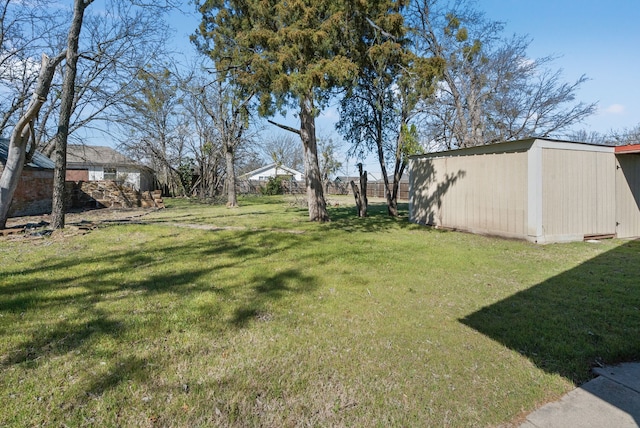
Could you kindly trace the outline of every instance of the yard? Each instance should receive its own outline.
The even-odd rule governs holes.
[[[0,239],[0,426],[492,426],[517,424],[526,414],[545,402],[556,399],[590,377],[591,366],[640,359],[640,242],[615,240],[545,246],[466,234],[439,231],[410,224],[405,217],[391,220],[382,204],[371,206],[371,217],[357,219],[350,198],[332,199],[329,224],[308,223],[306,209],[292,200],[279,197],[240,199],[241,208],[233,210],[181,200],[167,200],[167,209],[122,222],[107,222],[85,234],[56,234],[46,237]]]

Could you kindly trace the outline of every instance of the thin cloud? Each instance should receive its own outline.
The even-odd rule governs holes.
[[[617,115],[619,114],[623,114],[625,111],[625,106],[620,104],[612,104],[602,111],[605,113]]]

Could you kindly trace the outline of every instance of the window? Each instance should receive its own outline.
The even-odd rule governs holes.
[[[103,167],[103,179],[106,180],[116,180],[117,178],[117,173],[116,168]]]

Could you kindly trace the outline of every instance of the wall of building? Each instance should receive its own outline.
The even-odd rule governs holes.
[[[591,145],[544,139],[531,139],[517,142],[472,148],[410,158],[410,221],[478,233],[520,238],[540,243],[575,241],[591,237],[614,236],[625,238],[640,236],[640,154],[625,153],[615,156],[613,147]]]
[[[410,162],[410,220],[419,223],[480,233],[522,238],[526,236],[527,226],[527,153],[523,151],[504,153],[483,153],[465,156],[412,158]]]
[[[640,154],[624,154],[620,155],[616,155],[616,208],[617,236],[621,238],[628,238],[640,236]]]
[[[51,212],[53,187],[53,170],[43,169],[38,169],[25,167],[20,178],[8,213],[9,217],[46,214]],[[4,167],[0,163],[0,175]]]
[[[154,181],[152,175],[149,173],[143,172],[139,169],[131,167],[120,166],[116,168],[116,173],[118,180],[121,180],[137,190],[143,191],[154,190]],[[101,166],[90,166],[88,169],[88,181],[101,181],[105,180],[104,175],[104,168]]]
[[[275,167],[268,169],[261,172],[260,173],[245,177],[248,181],[265,181],[277,175],[282,177],[282,175],[287,176],[292,175],[296,181],[303,181],[304,179],[302,173],[298,173],[292,174],[288,169],[282,168],[277,169],[277,171]]]
[[[68,169],[67,168],[66,173],[65,181],[71,181],[75,182],[84,181],[88,181],[89,179],[89,174],[87,169],[82,169],[76,170],[72,169]]]
[[[582,240],[585,236],[612,235],[616,233],[615,157],[612,151],[570,150],[542,148],[542,228],[545,241],[557,242],[562,241]]]

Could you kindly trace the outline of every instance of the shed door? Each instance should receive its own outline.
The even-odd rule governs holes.
[[[618,154],[616,157],[616,208],[617,236],[623,238],[640,237],[640,154]]]

